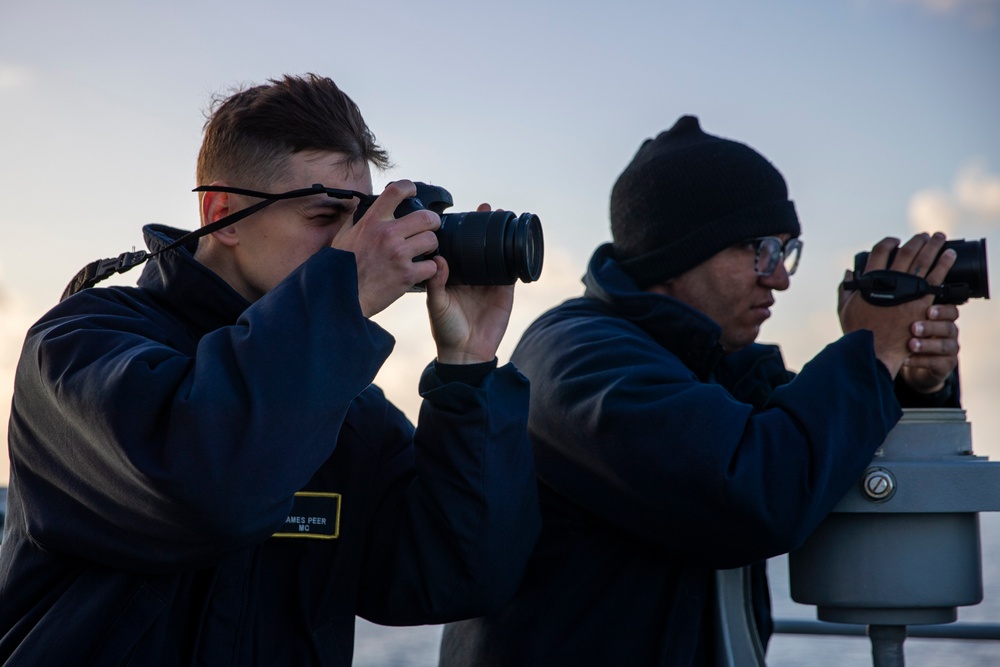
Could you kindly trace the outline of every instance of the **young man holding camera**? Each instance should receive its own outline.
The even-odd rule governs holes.
[[[616,183],[611,196],[612,243],[597,248],[585,277],[586,293],[543,314],[524,334],[512,358],[532,382],[530,428],[536,460],[544,529],[521,587],[511,602],[492,615],[447,626],[442,644],[442,666],[628,665],[632,666],[761,665],[771,626],[764,560],[799,546],[853,484],[901,413],[899,397],[910,405],[958,406],[956,305],[931,305],[932,296],[884,308],[842,289],[839,315],[845,335],[818,354],[796,377],[786,370],[778,348],[754,343],[774,303],[774,292],[787,289],[801,250],[799,222],[781,174],[752,147],[704,133],[696,117],[686,116],[656,138],[646,141]],[[942,251],[944,236],[915,235],[887,262],[896,239],[882,240],[870,253],[867,270],[890,268],[940,285],[955,260],[955,250]]]
[[[416,190],[410,181],[396,181],[371,203],[371,168],[389,164],[353,102],[329,79],[312,75],[275,80],[239,91],[216,104],[206,128],[198,165],[203,226],[215,225],[213,233],[164,251],[185,233],[158,225],[143,230],[152,254],[135,288],[84,289],[62,301],[29,330],[18,369],[9,435],[12,465],[7,532],[0,553],[0,662],[6,665],[350,665],[356,614],[385,625],[437,623],[489,612],[512,595],[539,530],[533,463],[526,433],[528,382],[512,366],[496,367],[496,350],[508,322],[514,286],[446,287],[449,266],[440,255],[414,261],[435,249],[439,217],[423,209],[395,219],[397,205]],[[416,430],[371,382],[394,345],[390,335],[368,319],[425,280],[437,356],[420,379],[424,402]],[[315,186],[316,194],[263,200],[245,193],[289,194]],[[353,212],[363,198],[372,204],[355,224]]]

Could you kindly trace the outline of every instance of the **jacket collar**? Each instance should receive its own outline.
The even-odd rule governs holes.
[[[195,259],[193,254],[197,246],[197,239],[190,243],[154,257],[148,261],[137,284],[148,291],[155,298],[163,302],[175,313],[189,321],[191,325],[206,332],[234,324],[250,303],[220,277]],[[188,232],[161,225],[148,225],[143,228],[144,239],[151,253],[160,250]]]
[[[705,382],[724,355],[720,344],[721,328],[712,319],[681,301],[668,296],[641,290],[630,276],[623,271],[613,256],[612,244],[608,243],[599,247],[592,256],[584,282],[586,286],[585,296],[598,300],[613,310],[620,316],[640,327],[660,344],[674,354]]]

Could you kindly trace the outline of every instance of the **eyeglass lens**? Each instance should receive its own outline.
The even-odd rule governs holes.
[[[777,266],[778,262],[782,261],[789,276],[793,274],[797,268],[801,250],[801,242],[797,239],[791,239],[783,245],[780,239],[776,237],[764,237],[759,240],[755,263],[755,271],[762,276],[770,276]]]

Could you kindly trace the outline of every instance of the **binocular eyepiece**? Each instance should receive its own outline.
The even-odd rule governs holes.
[[[393,213],[397,218],[417,210],[428,209],[440,215],[441,224],[436,233],[439,245],[436,252],[415,258],[415,261],[427,259],[439,253],[449,264],[449,284],[484,285],[510,285],[519,280],[526,283],[538,280],[542,269],[544,245],[541,223],[537,215],[530,213],[515,214],[507,211],[461,212],[444,213],[445,209],[453,205],[453,198],[446,189],[416,181],[417,194],[402,201]],[[354,218],[359,219],[370,205],[358,208]]]
[[[941,252],[949,248],[954,249],[957,254],[955,263],[946,275],[943,285],[943,295],[935,298],[935,303],[961,304],[972,298],[989,298],[989,292],[986,245],[986,238],[976,240],[961,239],[946,241]],[[855,255],[854,273],[856,278],[863,276],[870,252],[860,252]],[[888,260],[890,265],[897,251],[893,249]],[[935,264],[940,257],[940,253],[935,260]]]

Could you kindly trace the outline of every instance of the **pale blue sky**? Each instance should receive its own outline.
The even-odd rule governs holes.
[[[534,314],[579,290],[579,277],[593,247],[608,239],[607,203],[611,185],[643,139],[665,129],[684,113],[698,114],[706,131],[750,143],[784,172],[804,226],[805,253],[793,289],[782,295],[761,339],[783,342],[790,365],[798,367],[837,335],[834,288],[853,255],[886,235],[907,236],[914,219],[967,238],[990,237],[1000,222],[1000,0],[912,0],[577,2],[511,1],[349,2],[31,2],[0,1],[0,417],[5,427],[13,365],[24,328],[56,300],[66,282],[84,263],[141,245],[140,225],[154,221],[192,229],[197,223],[193,173],[204,110],[213,94],[234,84],[311,71],[333,77],[354,99],[398,166],[376,182],[405,177],[443,185],[454,194],[458,211],[483,202],[540,215],[546,232],[547,262],[542,282],[518,289],[518,307],[503,354]],[[1000,360],[991,339],[1000,321],[994,301],[979,300],[962,313],[963,374],[977,448],[1000,457],[1000,416],[994,416]],[[380,320],[398,337],[397,357],[379,378],[392,397],[413,415],[416,374],[432,353],[419,297],[407,296]]]

